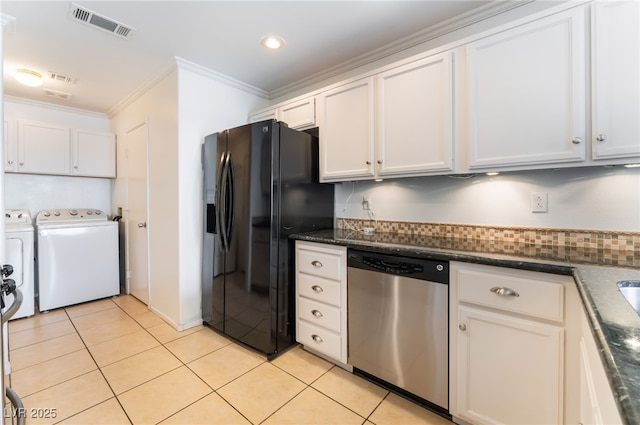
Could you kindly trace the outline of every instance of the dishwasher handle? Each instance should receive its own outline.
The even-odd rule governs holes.
[[[349,249],[347,259],[347,266],[349,267],[395,275],[445,284],[449,284],[449,262],[444,260],[438,260],[427,258],[420,258],[399,256],[359,250]]]

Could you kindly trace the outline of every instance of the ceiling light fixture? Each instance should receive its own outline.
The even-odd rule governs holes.
[[[32,70],[26,69],[17,69],[15,75],[16,80],[22,84],[31,87],[36,87],[42,85],[42,74]]]
[[[283,48],[285,45],[285,41],[283,38],[276,36],[266,36],[262,38],[260,42],[262,46],[266,48],[271,50],[275,50]]]

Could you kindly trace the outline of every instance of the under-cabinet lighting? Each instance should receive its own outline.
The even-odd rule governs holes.
[[[640,163],[636,163],[632,164],[625,164],[624,167],[627,168],[640,168]]]
[[[378,178],[374,179],[374,182],[381,182],[384,180],[381,178]]]
[[[500,174],[499,172],[487,172],[486,175],[489,176],[496,176]]]

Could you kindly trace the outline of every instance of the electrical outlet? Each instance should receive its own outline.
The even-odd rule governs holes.
[[[362,202],[362,209],[365,210],[370,210],[370,200],[368,197],[364,196],[363,195]]]
[[[531,212],[535,213],[540,212],[544,213],[548,212],[548,194],[543,192],[535,192],[531,194],[530,202],[531,206]]]

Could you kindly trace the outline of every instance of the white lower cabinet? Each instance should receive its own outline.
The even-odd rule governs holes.
[[[574,284],[571,277],[490,266],[451,262],[451,339],[451,412],[453,416],[471,424],[565,424],[565,370],[565,288]]]
[[[346,364],[347,360],[347,330],[346,323],[347,319],[346,286],[346,248],[337,246],[307,242],[296,241],[296,340],[309,350],[337,363]]]
[[[583,425],[606,425],[623,424],[606,375],[587,317],[583,311],[581,319],[582,337],[580,343],[580,416],[579,423]]]
[[[468,307],[459,307],[458,358],[458,415],[475,423],[488,424],[562,424],[562,383],[563,333],[562,327],[514,317],[498,312],[491,312]]]
[[[573,277],[501,267],[457,262],[450,262],[450,412],[456,422],[468,424],[512,424],[525,425],[576,424],[589,425],[622,424],[621,419]]]

